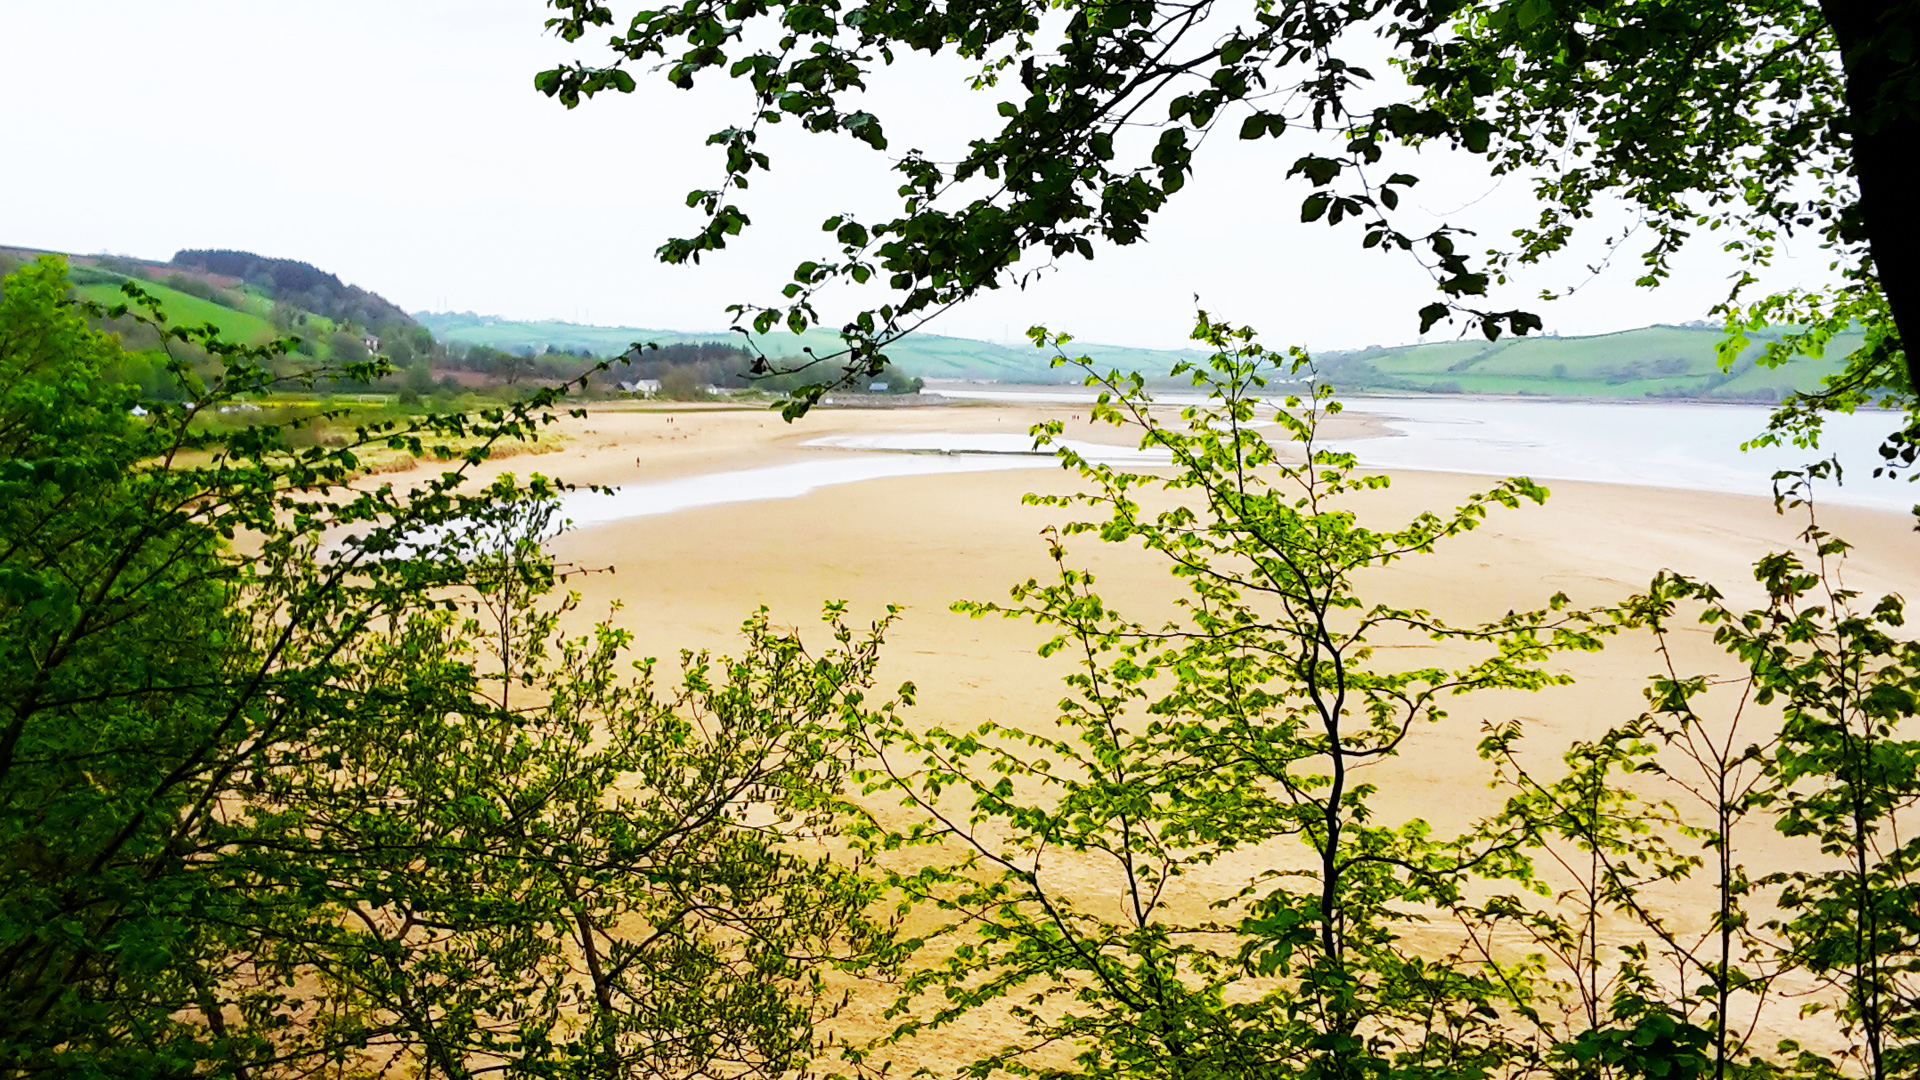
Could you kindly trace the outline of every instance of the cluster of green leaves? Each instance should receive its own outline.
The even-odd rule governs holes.
[[[828,857],[844,720],[869,678],[880,631],[858,637],[831,612],[836,643],[818,657],[756,617],[740,660],[687,656],[678,685],[656,688],[651,661],[630,670],[616,629],[568,639],[557,622],[572,601],[542,605],[558,572],[537,546],[555,514],[552,481],[470,483],[469,471],[500,440],[534,437],[560,391],[492,412],[365,425],[341,446],[292,446],[289,425],[213,426],[200,422],[226,402],[279,385],[265,365],[285,344],[232,346],[211,327],[177,327],[131,282],[125,305],[102,311],[69,301],[63,265],[48,258],[6,279],[0,299],[0,729],[0,1075],[361,1075],[704,1075],[791,1071],[818,1048],[832,962],[882,946],[857,866]],[[131,315],[222,362],[204,383],[175,359],[181,399],[136,410],[135,391],[109,382],[120,347],[86,320]],[[360,453],[379,446],[425,453],[436,444],[450,468],[408,490],[354,483]],[[382,376],[378,359],[344,376]]]
[[[1754,573],[1767,598],[1760,608],[1737,609],[1711,584],[1664,573],[1629,603],[1630,621],[1653,633],[1666,668],[1648,684],[1646,713],[1568,751],[1566,776],[1542,781],[1514,753],[1511,728],[1488,737],[1482,748],[1518,790],[1509,812],[1542,822],[1575,848],[1561,863],[1575,910],[1571,917],[1528,924],[1536,939],[1574,973],[1580,1005],[1596,1028],[1573,1047],[1584,1059],[1631,1065],[1632,1054],[1666,1057],[1681,1075],[1910,1076],[1920,1045],[1915,1009],[1920,927],[1916,922],[1916,841],[1902,836],[1902,821],[1920,801],[1920,742],[1912,726],[1920,675],[1920,644],[1899,638],[1905,607],[1899,596],[1884,596],[1870,606],[1840,582],[1847,545],[1810,523],[1803,538],[1809,555],[1779,552],[1759,560]],[[1803,1018],[1831,1010],[1839,1020],[1823,1053],[1783,1040],[1771,1056],[1752,1042],[1765,1012],[1799,997]],[[1714,676],[1684,672],[1673,643],[1691,620],[1741,665],[1737,674]],[[1656,891],[1687,881],[1703,867],[1709,872],[1710,917],[1704,922],[1661,910]],[[1741,838],[1763,828],[1787,839],[1786,854],[1762,862],[1741,854]],[[1601,919],[1625,919],[1629,944],[1614,949],[1624,963],[1606,963]],[[1652,1023],[1666,1048],[1633,1037]]]
[[[1787,291],[1744,305],[1728,305],[1728,335],[1720,347],[1722,368],[1728,368],[1754,332],[1770,324],[1792,326],[1792,331],[1766,343],[1757,362],[1775,368],[1802,356],[1823,357],[1838,336],[1863,330],[1862,344],[1846,356],[1841,370],[1821,380],[1819,388],[1788,396],[1770,419],[1769,427],[1747,445],[1779,445],[1789,442],[1803,449],[1818,449],[1827,413],[1853,413],[1862,408],[1898,410],[1902,415],[1899,427],[1884,440],[1871,475],[1892,477],[1904,471],[1910,481],[1920,477],[1911,470],[1920,455],[1920,396],[1916,396],[1907,352],[1883,291],[1875,281],[1867,280],[1829,289]],[[1844,464],[1831,456],[1804,469],[1780,473],[1782,499],[1799,478],[1844,478]]]
[[[666,262],[697,261],[751,223],[732,195],[773,164],[755,145],[762,126],[790,121],[890,150],[881,116],[844,100],[865,90],[871,70],[948,50],[980,66],[973,89],[1004,92],[998,129],[974,132],[956,162],[908,149],[890,162],[900,177],[898,212],[875,219],[839,213],[824,224],[839,250],[799,264],[780,304],[734,309],[760,333],[782,323],[797,332],[820,322],[812,298],[828,283],[884,282],[895,298],[852,317],[842,329],[846,372],[876,370],[886,344],[944,308],[1032,273],[1030,258],[1093,257],[1098,244],[1133,244],[1192,174],[1194,148],[1222,123],[1246,141],[1285,136],[1307,140],[1286,171],[1304,182],[1300,219],[1359,228],[1362,248],[1406,253],[1429,267],[1441,296],[1420,310],[1421,331],[1457,315],[1489,337],[1541,327],[1537,314],[1485,306],[1511,269],[1561,252],[1604,200],[1617,199],[1635,211],[1636,227],[1654,238],[1642,254],[1644,285],[1668,276],[1672,254],[1698,230],[1726,232],[1725,249],[1763,266],[1784,234],[1815,228],[1859,282],[1875,281],[1872,235],[1884,264],[1901,249],[1898,208],[1864,214],[1855,173],[1896,191],[1900,176],[1863,149],[1876,133],[1897,141],[1913,121],[1910,4],[1866,4],[1835,27],[1821,6],[1790,0],[1725,5],[1654,0],[1354,0],[1261,0],[1231,7],[1180,2],[1067,3],[894,1],[847,6],[810,0],[755,4],[684,3],[619,12],[606,0],[550,0],[549,29],[571,43],[607,27],[611,62],[567,64],[538,74],[535,88],[571,108],[597,93],[635,91],[629,65],[650,65],[683,90],[710,73],[749,82],[754,113],[708,139],[726,152],[722,185],[688,194],[705,219],[700,231],[659,248]],[[1401,193],[1419,181],[1411,151],[1440,144],[1483,158],[1490,172],[1527,178],[1542,208],[1538,220],[1477,261],[1457,226],[1401,227]],[[1384,49],[1393,77],[1370,69]]]
[[[691,1076],[789,1072],[810,1062],[823,1041],[818,1026],[841,1002],[828,980],[835,963],[882,947],[886,930],[866,915],[874,894],[857,866],[831,850],[842,761],[826,731],[842,726],[877,658],[878,630],[859,638],[831,611],[836,647],[817,657],[759,613],[744,625],[746,650],[738,660],[686,654],[678,685],[657,691],[652,660],[628,671],[625,632],[603,623],[585,638],[560,635],[558,620],[573,605],[533,606],[554,584],[554,567],[538,546],[551,508],[537,503],[525,519],[482,531],[462,588],[405,613],[346,658],[302,745],[256,776],[241,835],[275,837],[277,853],[256,876],[316,903],[308,916],[328,921],[284,974],[318,981],[300,1026],[271,1041],[271,1056],[408,1064],[434,1075],[473,1075],[475,1057],[504,1063],[510,1075]],[[235,1005],[286,987],[252,987],[246,955],[228,954]]]
[[[1679,601],[1693,601],[1699,621],[1744,669],[1736,684],[1756,704],[1778,708],[1779,726],[1740,754],[1758,770],[1721,814],[1763,812],[1779,834],[1807,840],[1810,857],[1802,865],[1752,868],[1734,862],[1730,837],[1707,834],[1723,858],[1721,877],[1726,935],[1744,929],[1747,917],[1734,904],[1752,885],[1771,890],[1779,913],[1764,924],[1776,936],[1768,950],[1755,950],[1776,972],[1800,972],[1837,991],[1836,1008],[1855,1063],[1873,1078],[1910,1075],[1920,1063],[1920,839],[1903,836],[1903,821],[1920,802],[1920,737],[1913,720],[1920,697],[1920,644],[1899,636],[1905,622],[1903,598],[1889,594],[1871,602],[1840,580],[1848,545],[1810,522],[1804,537],[1813,558],[1778,552],[1757,562],[1754,575],[1767,594],[1764,606],[1748,610],[1733,609],[1712,586],[1671,575],[1658,580],[1648,599],[1660,613]],[[1657,679],[1650,697],[1669,730],[1685,734],[1706,724],[1693,705],[1709,681]],[[1755,985],[1730,968],[1725,955],[1713,973],[1716,985]]]

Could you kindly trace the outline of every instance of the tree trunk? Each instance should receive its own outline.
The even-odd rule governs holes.
[[[1909,345],[1920,340],[1920,218],[1913,205],[1913,155],[1920,146],[1920,75],[1913,60],[1894,56],[1892,46],[1920,38],[1920,4],[1912,0],[1822,0],[1821,7],[1842,52],[1856,176],[1860,191],[1861,226],[1906,355],[1909,389],[1920,393],[1920,359]]]

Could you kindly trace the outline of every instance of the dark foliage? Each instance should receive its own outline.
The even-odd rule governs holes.
[[[812,655],[761,616],[747,623],[748,653],[738,661],[689,655],[677,690],[624,656],[627,635],[603,623],[587,638],[561,635],[558,620],[573,602],[543,600],[565,577],[538,545],[552,523],[556,485],[538,476],[464,491],[466,475],[500,440],[531,440],[567,387],[545,388],[506,408],[366,424],[323,444],[297,436],[340,412],[232,425],[205,422],[286,384],[312,391],[325,368],[274,377],[281,345],[226,344],[214,328],[171,327],[136,284],[112,307],[71,302],[63,264],[51,256],[7,279],[0,300],[0,677],[0,1077],[651,1076],[791,1075],[815,1052],[835,1003],[811,968],[845,944],[874,941],[861,875],[790,841],[829,835],[842,753],[822,728],[869,684],[878,633],[858,637],[830,610],[835,645]],[[119,342],[88,320],[143,319],[163,345],[176,400],[135,409],[138,391],[111,378],[125,360]],[[347,485],[369,453],[384,449],[441,458],[446,470],[405,492]],[[364,383],[390,374],[374,357],[336,373]],[[213,362],[204,375],[173,350],[189,344]],[[770,807],[779,824],[746,823]]]
[[[171,263],[243,279],[267,292],[275,301],[283,301],[336,320],[367,327],[415,326],[413,319],[397,306],[377,294],[344,283],[334,275],[301,261],[265,257],[244,251],[187,249],[176,252]]]
[[[721,343],[681,343],[657,348],[630,351],[610,370],[619,379],[659,379],[672,369],[681,368],[697,369],[697,379],[708,385],[736,388],[748,387],[754,357],[751,353],[732,345]]]
[[[633,349],[611,362],[604,375],[595,377],[595,386],[611,386],[638,380],[670,380],[676,385],[697,391],[708,386],[734,390],[755,389],[788,393],[806,381],[801,375],[779,370],[790,365],[783,362],[758,363],[755,353],[725,342],[697,342]],[[485,374],[512,384],[527,379],[554,381],[581,377],[599,363],[587,350],[550,349],[535,356],[528,351],[509,351],[483,346],[471,346],[450,357],[450,364],[460,369]],[[893,383],[918,389],[917,381],[894,372],[888,378]]]

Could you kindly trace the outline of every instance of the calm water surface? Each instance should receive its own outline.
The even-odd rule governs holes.
[[[1790,446],[1740,450],[1741,444],[1764,430],[1770,410],[1763,406],[1365,398],[1347,403],[1350,411],[1377,415],[1394,435],[1339,443],[1370,466],[1609,483],[1771,496],[1773,474],[1837,453],[1846,469],[1842,484],[1823,483],[1817,494],[1826,501],[1904,511],[1920,499],[1920,490],[1904,480],[1875,479],[1871,475],[1882,439],[1897,425],[1891,413],[1831,417],[1817,452]]]
[[[1348,412],[1376,415],[1392,433],[1385,437],[1336,441],[1334,445],[1357,454],[1364,464],[1375,467],[1624,484],[1771,496],[1773,473],[1838,453],[1847,470],[1842,484],[1823,484],[1819,494],[1831,502],[1904,511],[1920,500],[1920,486],[1870,476],[1883,438],[1897,425],[1892,413],[1831,416],[1817,452],[1790,446],[1741,451],[1739,446],[1764,430],[1771,410],[1764,406],[1687,403],[1605,403],[1453,397],[1359,397],[1344,402]],[[1027,392],[942,388],[942,395],[1014,402]],[[1065,391],[1035,391],[1028,400],[1049,403],[1067,398]],[[1161,394],[1161,400],[1183,404],[1205,400],[1194,393]],[[1092,401],[1091,392],[1073,400]]]

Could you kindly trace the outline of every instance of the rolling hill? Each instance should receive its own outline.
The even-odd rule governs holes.
[[[591,326],[560,321],[519,321],[465,313],[414,312],[412,317],[443,342],[482,346],[513,352],[546,348],[568,351],[584,349],[602,357],[619,355],[637,341],[663,345],[709,342],[742,343],[743,335],[725,332],[693,333],[626,327]],[[1048,364],[1048,355],[1033,348],[917,333],[889,348],[887,353],[905,372],[922,377],[1051,384],[1069,380]],[[1075,354],[1086,353],[1104,366],[1162,373],[1177,360],[1197,358],[1201,353],[1075,343]],[[817,328],[799,336],[781,332],[760,337],[757,343],[769,356],[798,356],[807,348],[823,354],[841,347],[837,334]]]
[[[175,271],[184,269],[243,282],[275,301],[290,304],[302,310],[322,315],[333,321],[367,327],[411,327],[412,321],[404,311],[376,293],[342,282],[337,276],[302,261],[260,256],[250,252],[227,250],[188,249],[177,252],[167,267]]]
[[[376,293],[342,282],[337,276],[300,261],[264,257],[241,251],[186,249],[166,262],[115,255],[88,255],[0,245],[0,262],[21,263],[46,254],[64,258],[77,292],[87,299],[109,302],[119,299],[118,283],[132,278],[162,301],[170,319],[191,325],[211,321],[229,337],[242,341],[265,340],[277,305],[284,323],[324,333],[349,326],[361,330],[405,331],[416,325],[406,313]]]
[[[140,286],[158,300],[167,319],[184,327],[212,323],[226,340],[250,344],[263,343],[274,338],[276,333],[269,319],[262,313],[243,308],[237,309],[152,281],[140,281]],[[81,267],[71,271],[75,294],[80,298],[110,305],[125,299],[119,288],[120,275],[87,271],[92,268]]]
[[[388,323],[373,326],[332,317],[276,295],[275,279],[258,272],[246,279],[200,265],[203,260],[164,262],[112,255],[84,255],[0,246],[0,271],[49,254],[64,259],[74,298],[111,306],[127,300],[121,286],[131,280],[156,301],[166,322],[187,329],[211,324],[226,342],[258,346],[293,337],[295,345],[271,362],[281,374],[363,358],[369,333],[389,343],[382,351],[403,360],[420,354],[417,339],[426,333],[395,308]],[[154,330],[132,313],[119,318],[99,320],[96,325],[119,336],[128,358],[115,377],[142,387],[144,392],[166,399],[179,391],[173,379],[164,374],[166,351],[186,360],[204,378],[218,364],[194,343],[164,344]],[[385,301],[316,270],[322,282],[300,281],[302,299],[327,300],[331,308],[353,312],[376,310]],[[326,385],[357,392],[376,392],[392,388],[334,377]],[[313,268],[285,260],[267,260],[286,276],[299,281],[287,268]]]
[[[1348,392],[1474,393],[1617,399],[1664,398],[1755,401],[1777,400],[1788,391],[1814,389],[1861,341],[1857,334],[1837,339],[1824,359],[1803,358],[1776,370],[1755,365],[1764,337],[1749,346],[1730,371],[1719,370],[1715,349],[1723,334],[1718,327],[1696,324],[1689,326],[1660,325],[1596,336],[1504,338],[1496,342],[1465,340],[1317,354],[1315,360],[1323,377]],[[740,342],[740,335],[584,325],[560,321],[520,321],[463,313],[416,312],[413,317],[442,340],[516,352],[552,348],[614,357],[635,343]],[[1071,382],[1070,373],[1053,368],[1040,350],[959,338],[917,333],[887,350],[906,372],[924,377],[1031,383]],[[1200,352],[1142,349],[1074,342],[1070,352],[1091,356],[1099,365],[1159,375],[1179,360],[1200,357]],[[760,339],[760,347],[773,356],[797,355],[807,346],[824,353],[838,346],[836,335],[815,329],[804,335],[772,334]]]
[[[1683,326],[1659,325],[1601,335],[1507,337],[1495,342],[1461,340],[1321,353],[1314,357],[1320,377],[1349,393],[1463,393],[1611,399],[1685,399],[1765,402],[1817,387],[1862,340],[1857,333],[1836,339],[1823,358],[1802,358],[1775,370],[1756,365],[1764,334],[1725,372],[1716,364],[1720,328],[1697,322]],[[308,264],[238,252],[188,250],[165,263],[110,256],[68,256],[79,296],[111,303],[123,276],[136,276],[163,301],[170,318],[189,324],[212,322],[234,341],[262,341],[272,336],[277,303],[282,324],[315,341],[309,355],[329,353],[327,339],[344,318],[350,326],[381,315],[385,330],[425,328],[458,357],[462,346],[479,346],[524,355],[551,350],[613,357],[640,341],[658,344],[742,343],[742,336],[722,331],[699,333],[492,317],[466,312],[402,312],[382,298]],[[1014,383],[1074,382],[1073,372],[1051,367],[1050,354],[1030,347],[916,333],[887,350],[904,373],[921,377]],[[1074,342],[1073,354],[1090,356],[1099,366],[1162,375],[1175,363],[1204,355],[1194,350],[1159,350]],[[817,329],[802,335],[769,333],[755,343],[771,357],[831,352],[839,347],[838,335]],[[0,248],[0,257],[21,260],[39,252]]]
[[[1356,389],[1628,399],[1641,398],[1772,401],[1792,390],[1810,390],[1842,366],[1845,356],[1861,344],[1860,334],[1837,337],[1823,358],[1801,358],[1778,369],[1761,368],[1754,361],[1771,335],[1758,335],[1727,372],[1717,366],[1716,347],[1723,335],[1719,328],[1696,323],[1690,326],[1660,325],[1596,336],[1503,338],[1497,342],[1458,341],[1324,354],[1317,358],[1328,377],[1338,385]]]

